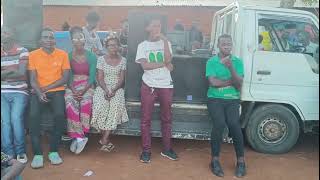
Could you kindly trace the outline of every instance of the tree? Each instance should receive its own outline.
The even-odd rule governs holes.
[[[280,5],[280,7],[285,8],[293,8],[296,1],[297,0],[281,0]],[[303,0],[301,1],[305,3],[305,4],[310,6],[319,2],[319,0]]]

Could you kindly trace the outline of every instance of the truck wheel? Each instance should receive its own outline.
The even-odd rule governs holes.
[[[259,152],[265,153],[276,154],[285,153],[289,151],[296,143],[299,136],[299,123],[296,117],[292,111],[286,107],[281,105],[270,104],[261,106],[254,110],[245,129],[246,136],[248,141],[252,148]]]

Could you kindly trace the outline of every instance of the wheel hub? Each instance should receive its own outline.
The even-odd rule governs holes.
[[[276,143],[282,140],[285,136],[287,132],[287,128],[285,123],[282,121],[276,118],[267,118],[260,123],[258,131],[259,131],[259,135],[260,139],[267,143]]]

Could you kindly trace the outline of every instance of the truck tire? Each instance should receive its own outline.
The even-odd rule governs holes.
[[[264,153],[273,154],[279,154],[288,152],[296,143],[299,136],[299,123],[296,117],[292,111],[286,107],[282,105],[272,104],[262,105],[255,109],[251,116],[245,129],[246,137],[248,142],[254,150]]]

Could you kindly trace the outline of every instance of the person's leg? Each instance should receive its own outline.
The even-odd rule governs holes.
[[[220,164],[219,159],[222,140],[222,136],[224,131],[225,126],[224,105],[224,100],[216,99],[209,99],[207,104],[208,108],[209,115],[212,120],[213,124],[211,135],[211,147],[212,159],[210,164],[211,172],[217,176],[222,177],[224,176],[224,173]]]
[[[58,148],[60,143],[62,133],[66,126],[65,111],[65,106],[64,91],[58,91],[56,92],[52,92],[48,93],[49,104],[51,108],[51,110],[53,117],[54,123],[53,128],[50,133],[50,152],[58,152]]]
[[[15,151],[17,155],[21,155],[26,153],[25,146],[25,142],[24,123],[24,118],[26,106],[28,102],[28,97],[26,94],[20,93],[13,93],[13,101],[11,113],[11,120],[13,131],[14,139]]]
[[[74,99],[71,90],[67,90],[65,96],[66,112],[67,126],[67,130],[69,137],[73,138],[71,139],[81,138],[83,137],[82,126],[80,119],[80,110],[81,110],[80,106],[80,102]]]
[[[141,130],[142,144],[143,152],[147,152],[150,153],[151,151],[151,136],[150,132],[151,126],[151,121],[152,115],[154,108],[155,96],[155,92],[149,87],[143,83],[142,82],[141,91]]]
[[[158,91],[158,96],[160,105],[160,109],[161,125],[162,139],[164,147],[164,151],[166,151],[171,150],[172,146],[171,147],[172,128],[172,107],[171,109],[172,104],[173,92],[173,88],[165,88],[161,89],[157,89]]]
[[[9,93],[1,93],[1,150],[6,154],[12,157],[15,157],[15,155],[13,143],[13,137],[12,133],[11,120],[10,114],[12,108],[11,107],[10,98]]]
[[[243,161],[244,153],[244,143],[243,136],[240,123],[239,104],[239,100],[230,100],[227,105],[225,110],[226,120],[229,130],[233,140],[237,158],[238,160]]]
[[[84,136],[90,131],[90,120],[92,116],[93,100],[94,90],[92,89],[90,89],[84,94],[83,99],[80,103],[80,113],[81,111],[80,120],[82,125],[82,129]]]
[[[30,135],[32,144],[33,154],[36,155],[40,155],[44,154],[42,152],[40,137],[41,125],[41,114],[43,107],[43,106],[47,105],[45,103],[41,103],[37,95],[33,94],[32,94],[30,98],[29,124]]]
[[[26,164],[21,163],[18,161],[14,159],[9,162],[10,164],[10,166],[4,170],[3,175],[1,178],[2,179],[12,179],[16,180],[21,179],[20,176],[20,175],[24,169]],[[2,173],[2,170],[1,171]]]
[[[225,122],[224,107],[223,100],[211,99],[208,100],[208,106],[207,104],[209,115],[213,123],[211,124],[213,125],[211,133],[211,147],[212,157],[218,159],[220,155],[221,144],[222,142],[222,137],[224,130],[226,126]]]

